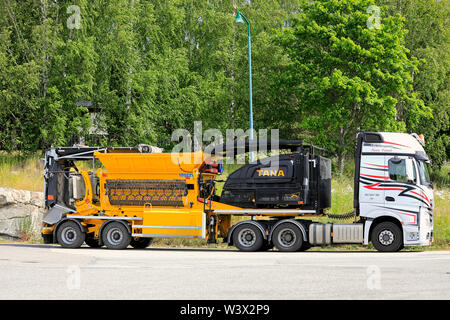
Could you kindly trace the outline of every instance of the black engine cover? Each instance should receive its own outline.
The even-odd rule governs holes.
[[[301,208],[322,209],[330,206],[331,192],[331,167],[328,159],[317,156],[310,157],[309,154],[291,154],[267,158],[253,163],[247,164],[230,174],[223,188],[220,202],[244,208]],[[321,174],[320,169],[327,171]],[[323,191],[321,195],[319,188]]]

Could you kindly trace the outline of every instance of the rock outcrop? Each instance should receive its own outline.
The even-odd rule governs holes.
[[[24,190],[19,190],[0,187],[0,238],[11,240],[16,240],[24,237],[30,237],[39,238],[42,220],[43,208],[43,193]]]

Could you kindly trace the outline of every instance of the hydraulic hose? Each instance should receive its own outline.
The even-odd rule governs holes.
[[[343,214],[327,214],[328,217],[332,219],[336,219],[340,220],[349,219],[355,217],[356,217],[356,215],[354,211]]]

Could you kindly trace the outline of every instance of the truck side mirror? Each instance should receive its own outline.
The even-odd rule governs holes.
[[[398,158],[400,157],[395,156],[389,160],[391,161],[391,162],[395,164],[400,164],[402,160],[403,159]]]

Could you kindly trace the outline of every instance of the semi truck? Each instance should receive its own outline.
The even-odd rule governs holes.
[[[389,132],[362,132],[357,134],[355,148],[354,198],[351,223],[318,222],[314,218],[327,216],[331,203],[331,160],[324,156],[324,150],[298,140],[264,141],[265,147],[280,149],[280,154],[246,164],[229,174],[226,180],[219,180],[223,170],[223,160],[227,155],[260,150],[262,142],[257,140],[233,141],[210,148],[209,152],[162,153],[147,145],[135,147],[53,147],[45,153],[44,184],[45,207],[42,226],[42,236],[45,243],[58,243],[65,248],[78,248],[85,243],[94,249],[104,246],[110,249],[143,248],[149,246],[154,238],[192,238],[205,239],[207,243],[216,243],[220,239],[242,251],[261,251],[275,248],[281,251],[303,251],[315,246],[354,243],[364,245],[371,243],[379,251],[390,252],[399,251],[405,246],[427,246],[433,241],[433,189],[428,172],[429,160],[424,150],[424,140],[421,135]],[[78,167],[79,161],[90,161],[86,171]],[[217,192],[219,183],[223,183],[221,192]]]

